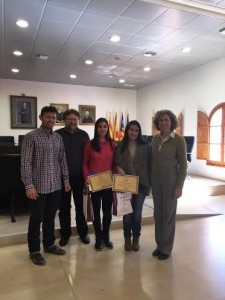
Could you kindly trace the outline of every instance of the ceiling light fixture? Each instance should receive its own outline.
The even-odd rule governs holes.
[[[47,60],[48,59],[48,55],[42,54],[38,54],[35,56],[39,59],[43,60]]]
[[[181,51],[184,53],[188,53],[192,50],[191,49],[190,47],[184,47],[186,48],[182,48]]]
[[[225,35],[225,28],[221,29],[220,28],[219,32],[221,35]]]
[[[111,42],[119,42],[121,38],[119,38],[121,37],[117,35],[113,35],[109,38]]]
[[[10,70],[14,73],[18,73],[19,71],[19,69],[13,68]]]
[[[13,50],[13,54],[16,56],[20,56],[24,54],[20,51],[16,50],[14,52]]]
[[[119,82],[120,83],[125,83],[125,80],[124,79],[120,79]]]
[[[156,56],[157,54],[158,53],[151,51],[147,51],[149,52],[145,52],[144,55],[146,57]]]
[[[71,74],[70,77],[70,78],[75,79],[77,76],[75,74]]]
[[[145,67],[144,66],[143,71],[148,72],[152,69],[149,67]]]
[[[91,60],[87,60],[86,59],[85,64],[89,65],[93,64],[93,61]]]
[[[27,21],[21,19],[16,22],[17,26],[24,28],[28,27],[28,25],[29,25]]]

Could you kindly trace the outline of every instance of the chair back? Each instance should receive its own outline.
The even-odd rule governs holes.
[[[190,162],[191,162],[191,157],[194,144],[195,138],[194,136],[184,136],[186,142],[187,150],[187,161]]]
[[[0,146],[4,146],[15,145],[15,141],[14,136],[0,136]]]
[[[22,146],[23,140],[25,136],[26,135],[19,135],[18,138],[18,145],[21,146]]]

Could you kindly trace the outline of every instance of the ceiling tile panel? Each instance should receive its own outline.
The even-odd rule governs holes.
[[[133,56],[139,53],[142,50],[139,48],[137,48],[125,46],[123,46],[119,47],[115,52],[114,50],[114,54],[130,55]]]
[[[69,41],[75,45],[84,46],[88,49],[90,47],[95,43],[100,36],[102,32],[100,29],[94,29],[96,28],[90,29],[92,28],[75,27],[69,37]]]
[[[118,16],[134,1],[132,0],[103,0],[105,1],[99,0],[92,0],[89,5],[88,4],[87,10],[98,12],[106,13]]]
[[[103,30],[107,28],[114,22],[115,18],[115,16],[111,15],[98,13],[89,11],[88,11],[84,13],[80,19],[77,24],[78,27],[90,28],[94,28]]]
[[[176,29],[171,27],[167,27],[155,24],[151,24],[147,26],[136,35],[139,36],[146,37],[150,40],[154,42],[158,41],[163,38],[165,37],[176,30]]]
[[[47,70],[43,76],[44,81],[51,82],[60,82],[60,80],[62,76],[62,74],[66,73],[69,68],[71,67],[71,63],[70,61],[64,62],[66,61],[55,61],[53,65]]]
[[[113,64],[111,65],[119,65],[127,61],[132,57],[128,55],[122,55],[112,54],[108,56],[104,61],[105,62],[109,62]]]
[[[225,1],[221,1],[216,5],[223,8],[225,8]]]
[[[65,7],[58,6],[50,4],[47,4],[46,8],[44,12],[43,21],[51,22],[55,22],[62,23],[70,24],[74,25],[78,20],[81,15],[82,11],[82,10]]]
[[[151,38],[144,37],[135,35],[135,36],[131,38],[126,42],[123,44],[126,46],[135,47],[139,48],[144,49],[150,48],[154,43],[151,39]]]
[[[109,30],[113,32],[114,31],[120,33],[126,33],[132,35],[136,34],[138,32],[148,24],[149,23],[145,21],[132,20],[127,18],[121,17],[119,17],[113,24],[109,29]]]
[[[182,29],[184,29],[202,33],[212,29],[217,26],[223,23],[225,21],[220,19],[207,16],[202,16],[202,15],[195,18],[183,26],[182,25]]]
[[[50,56],[53,57],[56,55],[60,48],[64,43],[71,30],[71,24],[60,23],[52,22],[42,22],[42,23],[39,30],[33,51],[33,55],[40,54],[45,54]],[[50,36],[51,36],[51,43],[47,42]]]
[[[90,50],[97,51],[101,51],[107,53],[112,53],[117,49],[119,48],[119,45],[111,44],[113,43],[109,44],[111,43],[96,42],[90,49]]]
[[[197,14],[181,10],[175,9],[170,8],[164,12],[152,22],[160,25],[172,27],[176,28],[180,28],[180,27],[188,22],[198,16]]]
[[[48,3],[56,4],[61,6],[65,6],[73,8],[84,9],[86,6],[90,1],[91,0],[48,0]]]
[[[122,17],[125,17],[136,20],[143,21],[151,22],[169,8],[166,8],[166,7],[141,1],[134,1],[130,6],[122,15]]]

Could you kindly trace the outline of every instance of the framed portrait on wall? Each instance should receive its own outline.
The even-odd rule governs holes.
[[[80,124],[83,125],[94,125],[96,120],[96,106],[88,105],[79,105],[80,120]]]
[[[57,111],[58,111],[57,116],[56,122],[55,125],[63,126],[64,125],[63,116],[64,112],[69,109],[69,104],[54,103],[50,103],[50,105],[56,107]]]
[[[32,129],[37,128],[37,97],[21,95],[23,96],[20,96],[10,95],[10,102],[11,124],[11,128],[16,129]]]

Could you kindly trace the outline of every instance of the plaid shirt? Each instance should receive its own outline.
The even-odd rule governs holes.
[[[65,183],[69,182],[68,170],[65,153],[63,142],[61,136],[55,132],[50,132],[45,131],[41,126],[40,128],[28,133],[24,138],[22,146],[21,157],[21,177],[26,189],[32,188],[36,188],[38,193],[43,194],[51,193],[58,190],[62,189],[62,179]]]

